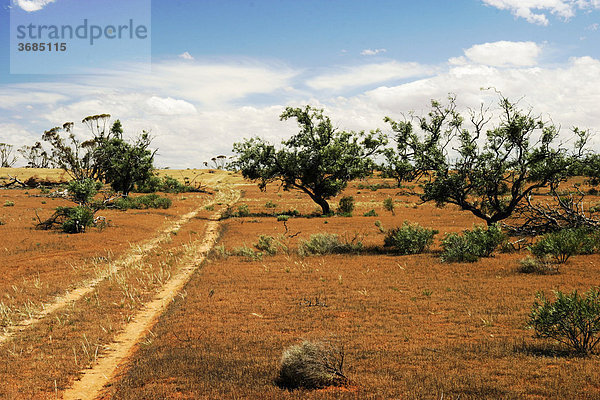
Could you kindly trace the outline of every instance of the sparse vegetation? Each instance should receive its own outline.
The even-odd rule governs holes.
[[[377,212],[373,209],[371,209],[363,214],[363,216],[368,217],[376,217],[378,216]]]
[[[281,359],[279,375],[277,383],[282,387],[290,389],[300,388],[311,389],[317,389],[345,383],[347,380],[343,370],[344,364],[344,353],[343,349],[338,348],[329,343],[318,341],[305,341],[300,344],[292,346],[285,350]]]
[[[170,208],[172,204],[172,200],[166,197],[163,197],[156,194],[150,194],[146,195],[133,197],[131,196],[125,197],[121,197],[115,200],[112,206],[113,207],[123,211],[130,209],[166,209]]]
[[[425,252],[433,242],[434,236],[439,232],[436,230],[425,228],[415,223],[412,224],[406,221],[401,227],[394,228],[386,231],[384,241],[384,246],[392,249],[397,253],[401,255],[414,254],[419,254]]]
[[[15,205],[14,201],[7,200],[6,202],[5,200],[4,207],[13,207]]]
[[[316,234],[312,234],[308,240],[302,241],[299,246],[299,254],[302,256],[318,255],[356,253],[362,250],[363,246],[357,235],[351,240],[342,241],[337,234],[323,233],[318,233]]]
[[[395,215],[395,206],[393,198],[389,197],[385,199],[384,198],[383,205],[384,209],[392,213],[392,215]]]
[[[475,262],[481,257],[490,257],[497,248],[504,242],[506,238],[499,227],[494,224],[486,228],[482,226],[477,226],[470,230],[463,231],[462,235],[457,233],[447,234],[442,241],[443,251],[441,257],[443,262]]]
[[[352,211],[353,213],[355,205],[354,202],[354,198],[351,196],[344,196],[346,197],[342,197],[339,201],[337,213],[340,215],[345,216],[352,216]]]
[[[598,243],[596,234],[591,234],[588,229],[581,228],[577,229],[565,229],[557,232],[551,233],[545,235],[533,245],[530,249],[533,255],[540,259],[550,256],[558,263],[565,263],[571,256],[579,254],[589,254],[595,252]]]
[[[539,293],[530,313],[529,326],[534,329],[537,337],[553,339],[567,346],[571,349],[582,354],[588,354],[592,352],[600,341],[600,292],[596,289],[592,289],[581,296],[576,290],[569,294],[565,294],[560,291],[555,292],[555,301],[551,302],[545,296],[543,292]]]

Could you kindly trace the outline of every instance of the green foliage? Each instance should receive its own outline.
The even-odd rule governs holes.
[[[157,192],[170,193],[182,193],[189,192],[195,190],[191,186],[184,184],[180,182],[176,179],[170,176],[159,177],[157,176],[151,176],[144,182],[137,184],[135,191],[141,193],[153,193]]]
[[[233,250],[231,254],[235,256],[239,256],[244,258],[244,260],[249,262],[253,261],[257,261],[262,259],[262,253],[260,252],[256,252],[251,248],[245,245],[243,245],[243,246],[235,248]]]
[[[301,256],[336,254],[356,253],[362,250],[363,244],[356,236],[350,241],[346,240],[342,242],[337,234],[323,233],[317,233],[310,236],[308,240],[302,241],[300,243],[298,251]]]
[[[427,175],[421,200],[434,202],[439,206],[450,203],[470,212],[490,225],[510,217],[520,203],[538,188],[556,184],[567,179],[575,161],[582,153],[588,134],[575,128],[574,133],[578,138],[575,151],[571,155],[557,141],[560,128],[529,111],[519,109],[517,104],[500,95],[499,107],[500,121],[495,127],[486,126],[492,118],[483,107],[478,111],[472,111],[468,117],[464,117],[458,112],[455,97],[451,96],[447,105],[433,100],[428,115],[411,120],[396,122],[389,118],[384,119],[391,125],[396,146],[386,150],[386,164],[383,168],[387,175],[394,176],[399,182],[413,180]],[[449,148],[457,150],[450,154]],[[416,132],[417,127],[421,133]]]
[[[339,194],[351,180],[368,176],[374,168],[374,163],[371,158],[385,142],[385,137],[379,132],[373,132],[369,134],[340,131],[336,130],[328,117],[323,115],[323,111],[307,106],[303,108],[287,108],[280,116],[280,120],[296,119],[300,130],[299,133],[282,142],[281,150],[257,137],[234,144],[233,151],[237,155],[237,159],[231,166],[241,171],[244,177],[259,182],[259,186],[262,190],[270,183],[279,181],[286,191],[292,189],[302,191],[321,207],[323,214],[330,214],[330,207],[327,200]]]
[[[529,318],[529,326],[534,329],[537,337],[553,339],[568,346],[579,353],[588,354],[592,352],[600,340],[598,336],[600,329],[600,292],[596,289],[592,289],[582,296],[576,290],[570,294],[564,294],[559,291],[555,292],[556,301],[552,302],[546,299],[543,293],[538,293],[536,300],[533,305]]]
[[[250,216],[250,211],[248,206],[244,204],[243,204],[239,206],[238,205],[238,210],[236,214],[236,216],[241,217],[246,217]]]
[[[558,274],[558,268],[549,263],[539,259],[528,256],[520,261],[517,271],[526,274],[536,274],[541,275]]]
[[[588,229],[580,228],[574,229],[565,229],[545,235],[532,246],[530,248],[533,255],[540,259],[550,256],[558,263],[565,263],[571,256],[579,254],[589,254],[595,251],[597,243],[597,235],[591,235]]]
[[[78,206],[74,207],[57,207],[57,213],[64,216],[65,220],[63,221],[61,226],[63,231],[67,233],[81,233],[85,232],[86,228],[93,225],[94,221],[94,211],[88,207],[84,206]]]
[[[73,201],[81,205],[88,204],[102,187],[102,183],[95,181],[90,178],[85,178],[81,180],[74,180],[68,183],[67,189]]]
[[[8,200],[6,202],[5,200],[4,207],[12,207],[16,204],[12,201]]]
[[[393,198],[389,197],[383,200],[383,206],[385,210],[391,212],[394,216],[395,214],[395,210],[394,212],[395,206]]]
[[[319,341],[304,341],[303,343],[289,347],[283,353],[280,366],[279,376],[277,382],[279,386],[290,389],[300,388],[311,389],[316,389],[334,385],[339,385],[347,381],[343,371],[344,359],[344,354],[343,349],[338,348],[328,343]]]
[[[357,189],[368,189],[372,191],[376,191],[380,189],[389,189],[393,188],[389,183],[385,182],[384,183],[366,184],[359,183],[357,186]]]
[[[412,224],[405,221],[402,227],[393,228],[387,231],[384,240],[384,247],[389,247],[399,254],[403,255],[412,254],[420,254],[427,250],[429,246],[433,243],[434,236],[439,232],[436,230],[425,228],[416,223]]]
[[[377,212],[373,209],[371,209],[363,214],[363,216],[368,217],[374,217],[378,216]]]
[[[346,216],[351,216],[355,206],[354,198],[351,196],[344,196],[346,197],[342,197],[339,201],[338,208],[338,214]]]
[[[267,201],[266,205],[265,203],[265,208],[269,209],[273,209],[277,207],[277,204],[276,204],[271,201]]]
[[[290,217],[289,215],[278,215],[277,217],[277,221],[288,221]]]
[[[463,231],[462,235],[454,233],[446,235],[442,241],[443,252],[441,257],[443,262],[475,262],[481,257],[490,257],[495,250],[505,241],[506,237],[497,225],[493,225],[486,228],[482,226],[476,226],[471,230],[467,230]]]
[[[274,237],[266,235],[260,235],[256,244],[254,244],[254,247],[261,252],[265,253],[271,256],[275,255],[278,251],[279,243]]]
[[[166,197],[162,197],[156,194],[149,194],[147,195],[133,197],[131,196],[118,198],[118,199],[114,201],[114,207],[120,210],[124,211],[130,209],[166,209],[170,208],[172,204],[172,200]]]

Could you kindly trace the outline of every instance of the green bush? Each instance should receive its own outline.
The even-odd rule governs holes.
[[[298,252],[302,256],[333,254],[342,254],[356,252],[362,250],[362,242],[355,237],[352,241],[346,241],[342,242],[337,234],[323,233],[318,233],[310,236],[309,239],[300,243]]]
[[[545,235],[532,246],[529,248],[533,255],[540,259],[550,256],[558,263],[565,263],[571,256],[579,254],[588,254],[596,251],[597,243],[597,236],[590,233],[587,229],[581,228],[576,229],[565,229]]]
[[[387,231],[384,240],[384,247],[390,247],[396,252],[403,255],[410,254],[418,254],[422,253],[432,244],[434,236],[439,232],[436,230],[425,228],[416,223],[412,224],[405,221],[402,227],[393,228]]]
[[[289,215],[278,215],[277,217],[277,221],[288,221],[290,217]]]
[[[276,208],[277,207],[277,203],[276,205],[275,203],[271,201],[267,201],[265,204],[265,208],[272,209]]]
[[[176,179],[170,176],[166,176],[162,178],[156,176],[152,176],[144,182],[136,187],[136,191],[140,193],[153,193],[157,192],[172,193],[180,193],[189,192],[194,190],[190,185],[183,184]]]
[[[345,196],[347,197],[343,197],[339,200],[338,209],[338,214],[346,216],[351,216],[354,209],[355,204],[354,203],[354,198],[351,196]]]
[[[5,201],[4,206],[5,207],[12,207],[16,204],[12,201],[7,201],[9,200]]]
[[[260,235],[256,244],[253,246],[258,250],[272,256],[273,255],[277,254],[278,250],[278,241],[274,237],[266,235]]]
[[[122,197],[114,201],[114,207],[124,211],[130,209],[166,209],[170,208],[172,204],[172,200],[166,197],[162,197],[156,194],[149,194],[141,196],[133,197],[130,196],[126,197]]]
[[[236,216],[241,217],[246,217],[250,216],[250,211],[248,206],[244,204],[243,204],[239,206],[238,205],[238,210],[236,214]]]
[[[394,216],[395,213],[394,210],[395,206],[394,201],[391,197],[387,197],[389,198],[384,199],[383,204],[384,209],[391,212]]]
[[[482,226],[476,226],[471,230],[462,231],[462,235],[457,233],[447,234],[442,241],[443,252],[441,257],[443,262],[475,262],[481,257],[490,257],[495,250],[505,241],[506,237],[498,226],[493,225],[486,228]]]
[[[378,216],[377,212],[373,209],[372,209],[367,212],[364,213],[363,216],[368,217],[374,217]]]
[[[73,201],[79,204],[85,204],[89,203],[92,199],[102,187],[102,183],[94,180],[90,178],[86,178],[81,180],[74,180],[68,183],[67,188],[68,192],[71,197]]]
[[[529,318],[529,326],[534,329],[537,337],[542,338],[550,338],[564,344],[579,353],[586,354],[592,352],[600,340],[598,336],[600,329],[600,292],[596,289],[592,289],[582,296],[575,291],[570,294],[564,294],[559,291],[555,292],[556,301],[552,302],[546,299],[543,293],[538,293],[536,300],[533,305]]]
[[[537,274],[541,275],[558,274],[558,268],[549,263],[539,259],[528,256],[527,257],[519,261],[519,266],[517,270],[518,272],[526,274]]]
[[[62,230],[67,233],[81,233],[85,232],[86,228],[93,225],[94,221],[94,212],[89,207],[83,206],[78,206],[74,207],[58,207],[56,212],[65,217],[65,219],[61,226]]]
[[[324,387],[343,384],[347,381],[343,371],[344,358],[344,354],[343,350],[330,344],[318,341],[304,341],[303,343],[289,347],[283,353],[280,366],[279,376],[277,382],[279,386],[291,389],[299,388],[312,389],[324,388]]]
[[[245,245],[243,245],[243,246],[235,248],[233,250],[231,254],[235,256],[239,256],[244,258],[246,262],[247,261],[256,261],[262,259],[262,253],[260,252],[256,252],[251,248],[250,248]]]

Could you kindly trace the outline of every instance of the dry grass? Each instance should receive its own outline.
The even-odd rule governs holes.
[[[260,399],[331,398],[484,399],[599,398],[600,386],[597,368],[598,356],[576,359],[552,343],[536,340],[524,327],[536,290],[586,290],[600,278],[598,255],[575,257],[556,275],[523,275],[515,271],[519,261],[526,253],[503,254],[471,264],[444,264],[439,262],[439,240],[429,254],[397,256],[368,251],[358,255],[329,255],[301,259],[292,251],[250,262],[235,256],[224,258],[217,255],[186,287],[186,297],[178,300],[161,319],[148,343],[141,345],[130,366],[107,392],[105,398],[132,399],[192,398],[197,399],[255,398]],[[428,205],[418,206],[415,196],[396,196],[396,216],[383,210],[382,199],[395,195],[398,189],[362,190],[360,194],[352,186],[343,194],[357,197],[356,217],[292,218],[286,222],[290,233],[301,233],[285,243],[293,250],[312,233],[327,232],[351,236],[358,232],[364,234],[366,247],[382,246],[383,238],[373,224],[379,218],[387,228],[406,220],[445,232],[456,232],[472,226],[476,219],[454,208],[437,209]],[[275,383],[282,351],[292,344],[330,338],[345,345],[347,375],[351,381],[344,387],[312,391],[280,389]],[[228,249],[255,242],[260,234],[276,236],[284,233],[284,225],[272,217],[252,217],[228,219],[220,245]],[[311,213],[314,207],[296,193],[262,193],[247,185],[244,202],[253,213],[271,212],[263,206],[271,199],[281,208],[296,208],[303,213]],[[363,210],[374,208],[381,217],[361,217]]]

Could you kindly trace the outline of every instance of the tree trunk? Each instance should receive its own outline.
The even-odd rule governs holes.
[[[315,198],[312,199],[322,208],[322,211],[323,215],[327,215],[331,213],[330,205],[328,203],[325,199],[315,197]]]

